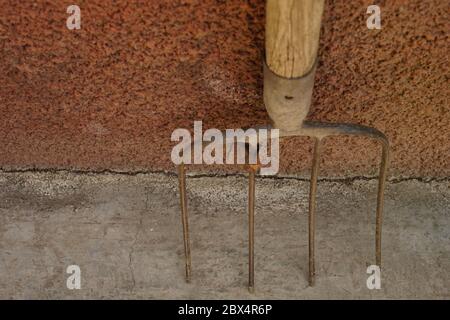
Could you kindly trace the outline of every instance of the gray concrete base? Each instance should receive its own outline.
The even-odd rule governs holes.
[[[285,298],[290,299],[413,298],[450,299],[450,194],[448,181],[423,183],[415,180],[392,183],[387,185],[383,239],[382,289],[370,291],[366,286],[366,267],[374,263],[374,226],[376,195],[376,180],[355,180],[349,183],[321,181],[318,186],[317,236],[317,282],[315,287],[307,287],[307,204],[308,182],[294,179],[258,179],[256,190],[256,291],[253,295],[247,292],[247,224],[246,205],[247,189],[245,177],[188,177],[188,186],[193,264],[192,284],[184,282],[184,257],[176,177],[158,174],[121,175],[115,174],[35,173],[0,173],[0,298],[70,299],[75,298],[136,298],[140,299],[199,298]],[[81,290],[70,290],[66,288],[67,266],[74,264],[81,267]]]

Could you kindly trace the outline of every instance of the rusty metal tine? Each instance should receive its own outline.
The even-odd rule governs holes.
[[[314,256],[315,252],[315,222],[316,200],[317,181],[318,173],[320,158],[320,138],[314,138],[314,145],[312,166],[310,186],[309,203],[309,214],[308,218],[309,222],[309,279],[309,286],[314,286],[315,278],[315,260]]]
[[[185,168],[184,164],[180,164],[178,167],[179,189],[180,193],[181,215],[182,219],[183,231],[184,244],[186,281],[190,283],[191,273],[191,260],[190,247],[189,232],[188,219],[187,204],[186,187],[186,183]]]
[[[378,189],[377,201],[376,222],[376,263],[381,269],[381,257],[382,225],[383,214],[384,200],[384,192],[387,173],[388,164],[389,158],[389,145],[386,138],[386,140],[381,140],[382,144],[382,154],[380,166],[379,180]]]
[[[249,173],[249,187],[248,210],[248,226],[249,248],[249,279],[248,288],[251,293],[255,292],[254,291],[254,218],[255,196],[255,170],[250,166]]]

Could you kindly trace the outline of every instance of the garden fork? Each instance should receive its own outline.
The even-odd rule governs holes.
[[[271,121],[268,127],[278,129],[280,138],[299,136],[308,136],[314,140],[313,156],[309,196],[308,230],[309,236],[309,285],[313,287],[315,280],[315,222],[317,181],[321,151],[321,143],[324,138],[333,135],[356,135],[370,137],[380,142],[382,147],[382,153],[379,176],[376,215],[375,250],[376,264],[381,267],[381,240],[382,218],[384,199],[384,190],[388,164],[389,143],[385,135],[376,129],[360,125],[312,122],[305,120],[310,108],[316,67],[322,16],[324,5],[324,0],[266,0],[266,55],[264,63],[264,102]],[[249,224],[249,290],[254,291],[254,222],[255,176],[260,166],[248,166],[249,174],[249,200],[248,204]],[[178,168],[186,267],[186,280],[190,281],[191,271],[191,261],[188,224],[187,201],[185,179],[185,168],[182,163]]]

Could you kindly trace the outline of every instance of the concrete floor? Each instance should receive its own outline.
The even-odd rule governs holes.
[[[366,286],[366,267],[374,262],[374,219],[376,195],[376,180],[358,179],[350,181],[320,181],[318,190],[317,247],[317,284],[312,288],[307,286],[307,181],[292,178],[262,179],[257,180],[256,237],[256,291],[253,296],[246,291],[247,269],[246,179],[241,176],[217,177],[192,177],[188,181],[193,263],[193,279],[191,284],[185,284],[183,249],[176,177],[163,174],[79,174],[66,172],[44,173],[23,172],[19,173],[0,173],[0,298],[68,299],[73,298],[147,298],[151,299],[190,298],[276,298],[299,299],[405,298],[450,299],[450,184],[448,180],[425,182],[415,180],[391,182],[387,187],[383,236],[382,290],[369,290]],[[66,267],[73,264],[81,267],[81,290],[67,290],[66,285]]]

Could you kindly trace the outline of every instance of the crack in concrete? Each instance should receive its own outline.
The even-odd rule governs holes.
[[[14,169],[6,169],[0,167],[0,173],[71,173],[85,175],[99,175],[106,174],[132,176],[158,174],[170,177],[177,177],[177,173],[165,170],[146,170],[124,171],[110,169],[96,170],[61,169],[42,169],[36,168]],[[430,177],[413,176],[409,177],[393,177],[386,179],[390,183],[398,183],[416,180],[423,183],[440,182],[450,182],[450,176],[446,177]],[[246,175],[242,173],[212,173],[192,172],[193,171],[187,173],[188,178],[210,178],[246,177]],[[318,181],[329,182],[335,182],[350,183],[361,180],[366,181],[377,180],[379,176],[355,176],[351,177],[318,178]],[[259,175],[257,179],[286,180],[292,180],[310,182],[310,178],[305,178],[293,175],[285,175],[263,176]]]
[[[135,276],[134,272],[133,261],[134,261],[133,256],[135,251],[135,247],[137,243],[140,234],[143,228],[143,221],[144,213],[148,211],[149,193],[150,192],[146,192],[144,210],[141,210],[139,221],[137,228],[132,245],[131,246],[129,254],[129,260],[128,267],[130,271],[131,275],[132,282],[132,286],[130,291],[133,292],[135,288],[136,284]]]

